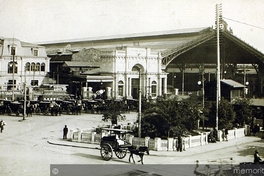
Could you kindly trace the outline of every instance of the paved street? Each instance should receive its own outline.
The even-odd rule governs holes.
[[[96,145],[68,142],[62,140],[62,130],[64,125],[68,125],[69,129],[87,129],[104,124],[101,120],[102,115],[92,114],[83,114],[81,115],[43,116],[37,116],[29,117],[24,121],[20,121],[23,117],[9,116],[0,116],[7,124],[2,134],[0,134],[0,175],[13,175],[11,176],[23,175],[27,176],[34,175],[46,176],[50,175],[50,164],[101,164],[105,165],[112,164],[120,164],[126,166],[130,166],[135,164],[129,164],[128,160],[128,156],[121,160],[114,157],[109,161],[105,161],[101,158],[99,150],[94,148],[100,147]],[[243,137],[245,138],[236,139],[220,143],[214,143],[198,147],[188,149],[183,152],[169,151],[150,151],[150,155],[144,156],[144,162],[147,167],[154,167],[148,164],[195,164],[196,160],[201,164],[215,164],[219,163],[226,164],[237,164],[241,162],[249,162],[253,161],[253,155],[255,148],[259,148],[260,154],[264,154],[263,141],[257,137]],[[138,117],[136,113],[126,114],[127,119],[124,123],[132,122]],[[169,169],[175,169],[172,165]],[[55,144],[49,144],[48,141]],[[135,163],[139,166],[141,164]]]

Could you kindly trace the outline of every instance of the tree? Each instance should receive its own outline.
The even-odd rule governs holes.
[[[103,115],[105,119],[110,119],[112,123],[112,125],[115,124],[117,124],[117,120],[119,115],[121,115],[121,112],[123,108],[124,107],[120,105],[120,102],[116,102],[113,100],[106,104],[105,106],[105,110],[104,115]]]
[[[233,106],[228,100],[224,99],[223,98],[220,102],[218,109],[218,127],[219,129],[229,127],[231,127],[233,124],[236,114],[234,110]],[[211,102],[211,107],[209,111],[209,116],[208,125],[212,127],[215,127],[216,123],[216,104],[215,102]]]
[[[166,100],[162,100],[158,101],[143,112],[142,117],[142,127],[141,125],[142,132],[142,136],[159,137],[165,138],[169,136],[173,136],[182,135],[186,131],[191,131],[195,128],[197,120],[199,116],[197,105],[193,102],[194,103],[188,102],[178,102],[177,99],[168,99]]]
[[[244,126],[246,124],[250,124],[252,119],[253,110],[252,106],[249,105],[251,104],[249,100],[250,99],[243,98],[245,99],[236,99],[234,103],[234,109],[236,113],[235,123],[237,123],[241,126]]]

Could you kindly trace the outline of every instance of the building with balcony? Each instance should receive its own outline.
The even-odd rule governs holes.
[[[17,39],[13,38],[0,38],[0,85],[1,97],[4,98],[8,97],[9,98],[15,94],[15,97],[19,96],[24,89],[24,83],[26,83],[26,87],[30,89],[35,86],[45,83],[45,79],[49,71],[50,63],[50,59],[46,53],[45,47],[34,44],[23,42]]]

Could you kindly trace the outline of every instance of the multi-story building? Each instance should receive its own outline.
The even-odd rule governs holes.
[[[23,42],[17,39],[13,38],[0,38],[0,86],[1,94],[2,98],[10,97],[15,98],[24,90],[24,82],[27,88],[32,88],[33,86],[37,86],[43,83],[44,79],[49,71],[50,63],[50,58],[48,58],[46,52],[45,47],[34,44]]]

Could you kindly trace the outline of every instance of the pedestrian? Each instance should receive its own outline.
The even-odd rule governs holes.
[[[2,133],[4,129],[4,127],[6,124],[2,119],[0,122],[0,132]]]
[[[254,163],[257,164],[261,163],[262,161],[262,159],[260,158],[258,150],[255,150],[254,157]]]
[[[256,133],[260,132],[260,128],[259,124],[256,124],[253,129],[252,131],[254,136],[256,135]]]
[[[182,139],[181,135],[178,135],[178,140],[177,143],[178,141],[177,150],[178,151],[182,152]]]
[[[228,130],[229,129],[225,128],[224,133],[224,140],[228,141]]]
[[[215,143],[218,139],[218,131],[215,127],[213,131],[213,136],[215,140]]]
[[[68,128],[66,124],[63,130],[63,139],[67,139],[68,129]]]

